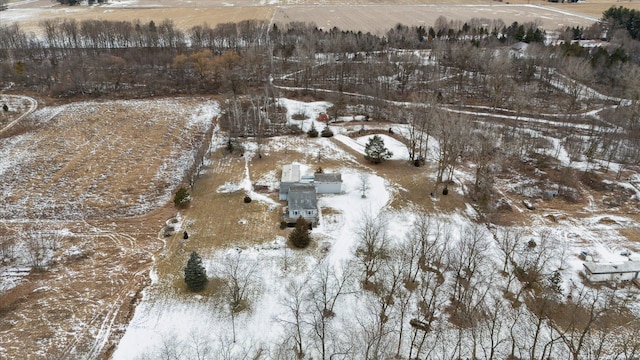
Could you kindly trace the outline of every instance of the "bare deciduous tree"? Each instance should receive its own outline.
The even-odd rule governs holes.
[[[356,257],[363,270],[363,283],[366,285],[381,267],[384,260],[389,254],[389,247],[387,233],[387,225],[384,213],[375,217],[369,212],[364,212],[358,232],[358,245],[356,249]]]
[[[284,325],[291,334],[290,338],[294,341],[294,351],[298,359],[304,358],[305,354],[305,347],[306,333],[303,328],[304,324],[305,308],[306,300],[308,296],[308,290],[305,282],[300,282],[292,281],[287,285],[285,297],[280,299],[280,303],[287,309],[287,315],[277,318]]]
[[[348,267],[337,269],[327,262],[322,262],[316,268],[310,280],[309,308],[310,318],[307,322],[311,325],[316,348],[322,360],[332,357],[335,353],[345,353],[346,351],[341,348],[336,333],[332,331],[331,321],[335,315],[334,308],[337,302],[345,293],[349,293],[353,291],[351,287],[354,276],[352,268]]]
[[[361,193],[361,198],[366,198],[367,196],[367,192],[370,188],[369,181],[369,174],[363,172],[359,174],[359,178],[360,182],[359,185],[359,189]]]
[[[459,114],[454,114],[449,117],[442,117],[435,127],[435,136],[439,142],[437,157],[436,186],[443,183],[445,172],[448,172],[448,180],[452,179],[455,166],[465,149],[467,142],[469,131],[468,124],[463,120]]]
[[[236,339],[235,334],[235,317],[236,313],[242,311],[247,305],[247,297],[253,291],[255,291],[258,285],[255,276],[257,269],[258,261],[251,261],[242,258],[239,251],[234,254],[229,254],[222,257],[215,271],[221,279],[228,302],[232,323],[232,328],[233,342],[235,343]]]

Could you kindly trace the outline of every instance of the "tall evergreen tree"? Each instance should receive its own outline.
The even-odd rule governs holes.
[[[294,229],[290,234],[289,239],[293,245],[299,248],[304,248],[308,246],[310,242],[309,225],[305,219],[301,215],[297,220]]]
[[[365,159],[372,162],[376,164],[380,163],[392,157],[393,153],[385,147],[383,139],[379,135],[375,135],[370,138],[368,142],[365,146]]]
[[[186,266],[184,270],[185,276],[185,281],[189,289],[194,292],[198,291],[203,290],[206,285],[208,280],[206,275],[206,271],[202,263],[202,259],[194,250],[191,254]]]

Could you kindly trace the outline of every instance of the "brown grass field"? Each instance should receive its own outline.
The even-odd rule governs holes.
[[[9,135],[12,157],[14,166],[2,174],[2,220],[0,224],[0,235],[22,244],[24,238],[40,232],[67,230],[54,250],[52,260],[46,271],[34,271],[15,287],[2,294],[0,302],[0,342],[5,351],[0,356],[11,359],[68,358],[75,351],[97,357],[104,351],[109,352],[113,343],[130,319],[141,291],[149,282],[149,270],[154,257],[163,246],[163,240],[159,235],[165,221],[176,214],[177,210],[167,204],[167,197],[182,180],[183,172],[174,177],[162,169],[182,168],[180,154],[191,152],[195,144],[181,139],[197,138],[213,122],[201,108],[209,99],[184,98],[139,101],[85,102],[59,107],[47,107],[30,115],[3,137]],[[190,115],[201,116],[200,126],[189,125]]]
[[[270,22],[285,23],[292,21],[312,22],[322,28],[329,29],[335,26],[341,29],[382,34],[397,24],[431,26],[440,15],[450,20],[466,21],[472,18],[502,19],[505,23],[535,21],[547,30],[555,30],[569,26],[589,26],[599,18],[605,10],[612,6],[623,6],[640,10],[640,1],[634,0],[629,1],[595,0],[582,3],[567,4],[525,0],[502,1],[474,0],[434,0],[426,1],[408,0],[393,2],[387,0],[377,1],[352,1],[346,2],[337,0],[323,1],[321,5],[309,0],[295,1],[271,1],[243,0],[231,2],[214,0],[157,0],[121,1],[113,0],[110,4],[90,7],[84,6],[67,7],[53,4],[47,0],[40,0],[33,2],[11,1],[9,10],[2,13],[3,21],[16,22],[29,31],[39,32],[38,24],[42,19],[71,18],[78,20],[95,19],[126,21],[139,20],[144,23],[151,21],[159,22],[170,18],[180,29],[187,29],[195,25],[208,24],[212,26],[221,23],[253,19]]]

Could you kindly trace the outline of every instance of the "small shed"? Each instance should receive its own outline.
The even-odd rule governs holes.
[[[315,227],[318,222],[318,210],[317,205],[316,190],[314,186],[310,184],[296,184],[290,186],[287,197],[288,205],[285,211],[284,220],[288,223],[294,223],[301,216]]]
[[[318,115],[317,120],[318,121],[328,123],[330,119],[329,118],[328,114],[322,112]]]
[[[287,196],[290,186],[294,185],[299,183],[301,179],[300,164],[289,164],[283,166],[282,170],[282,174],[280,183],[279,200],[287,200]]]
[[[342,191],[342,179],[340,173],[314,173],[314,183],[316,190],[317,194],[340,194]]]
[[[627,281],[631,281],[638,278],[638,274],[640,273],[640,261],[626,261],[628,262],[616,263],[607,263],[585,262],[583,264],[585,271],[586,278],[591,282],[603,282],[612,281],[616,282]]]

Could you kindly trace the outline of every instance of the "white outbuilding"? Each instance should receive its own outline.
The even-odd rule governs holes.
[[[283,166],[282,170],[282,174],[280,183],[279,198],[281,200],[287,200],[288,192],[291,185],[299,184],[301,179],[301,173],[299,164],[289,164]]]
[[[318,194],[340,194],[342,191],[342,178],[340,173],[315,173],[313,183],[315,187]]]
[[[611,281],[615,282],[630,281],[637,279],[640,272],[640,261],[627,261],[620,263],[608,263],[586,262],[583,263],[586,278],[591,282],[595,283],[598,282],[606,282]]]

